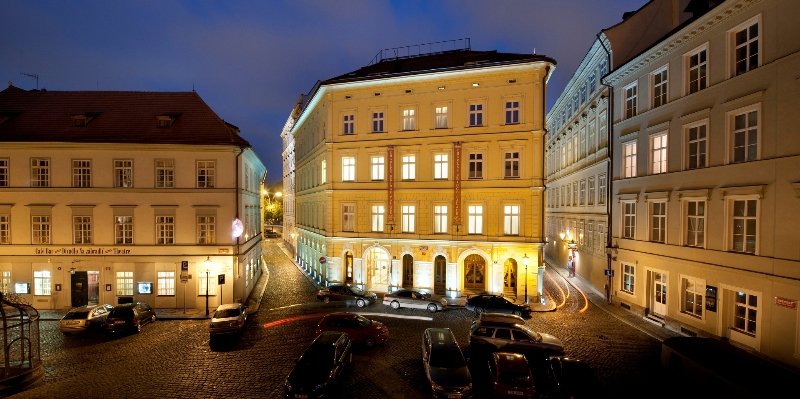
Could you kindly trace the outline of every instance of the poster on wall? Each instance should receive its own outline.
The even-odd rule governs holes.
[[[717,287],[707,286],[706,289],[706,295],[705,310],[712,312],[717,312]]]

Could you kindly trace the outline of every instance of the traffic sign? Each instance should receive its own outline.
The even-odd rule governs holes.
[[[324,256],[319,258],[319,263],[321,264],[325,264],[326,262],[326,256],[325,258]]]

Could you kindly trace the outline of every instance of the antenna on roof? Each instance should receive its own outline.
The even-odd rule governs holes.
[[[35,73],[27,73],[21,72],[21,74],[35,79],[36,81],[36,88],[38,91],[39,87],[39,75]]]

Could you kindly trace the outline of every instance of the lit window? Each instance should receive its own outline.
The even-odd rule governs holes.
[[[434,154],[434,179],[447,179],[449,170],[448,165],[448,158],[449,158],[448,154]]]
[[[133,295],[134,282],[133,279],[133,271],[128,271],[126,272],[116,272],[116,295],[121,296],[129,296]]]
[[[435,128],[448,128],[448,106],[440,106],[435,108]]]
[[[704,247],[705,225],[705,212],[706,202],[698,200],[696,201],[686,201],[687,219],[687,228],[686,245],[696,247]]]
[[[468,208],[468,234],[483,234],[483,222],[483,207],[480,205],[469,205]]]
[[[40,271],[34,271],[34,295],[42,295],[44,296],[51,295],[51,272],[48,270],[44,270]]]
[[[504,209],[504,235],[519,235],[519,222],[520,224],[519,216],[519,205],[505,205],[503,209]]]
[[[73,216],[73,244],[92,244],[92,225],[90,216]]]
[[[321,160],[320,171],[320,176],[321,184],[326,184],[327,182],[327,163],[325,159]]]
[[[80,188],[86,188],[91,187],[91,160],[73,160],[72,165],[73,187]]]
[[[651,136],[651,174],[667,173],[667,133],[665,132]]]
[[[384,180],[385,160],[384,156],[372,156],[371,159],[371,177],[373,181],[379,181]]]
[[[115,216],[114,218],[115,240],[115,244],[133,244],[133,216]]]
[[[630,294],[634,294],[635,280],[635,269],[634,265],[627,264],[623,264],[623,271],[622,290]]]
[[[50,160],[43,158],[32,158],[31,161],[31,187],[50,187]]]
[[[448,207],[445,205],[434,205],[434,233],[447,233],[448,229]]]
[[[636,177],[636,140],[623,144],[623,178],[629,178]]]
[[[114,187],[121,188],[129,188],[133,187],[133,160],[114,160]]]
[[[415,155],[404,155],[401,157],[402,169],[402,180],[415,180],[415,159],[416,159]]]
[[[155,162],[155,184],[156,188],[174,188],[174,159],[156,159]]]
[[[373,205],[371,208],[372,212],[371,225],[371,231],[376,232],[384,232],[384,223],[385,207],[382,205]]]
[[[342,157],[342,181],[355,181],[355,157]]]
[[[169,271],[158,271],[157,274],[157,294],[161,296],[175,296],[175,272]]]
[[[402,219],[402,224],[401,228],[403,233],[413,233],[415,230],[415,205],[401,205]]]
[[[355,229],[355,204],[343,204],[342,221],[342,230],[344,231],[353,232]]]
[[[415,109],[412,108],[402,109],[402,130],[406,131],[411,130],[416,130],[415,115]]]
[[[50,215],[33,215],[31,218],[32,224],[31,228],[32,238],[32,244],[51,244],[51,230]]]
[[[204,272],[200,272],[198,280],[198,296],[215,296],[217,293],[217,289],[218,281],[216,276]]]
[[[205,161],[197,161],[197,188],[211,188],[215,187],[215,161],[207,160]]]

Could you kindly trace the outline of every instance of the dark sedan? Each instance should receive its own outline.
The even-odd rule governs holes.
[[[499,295],[489,294],[478,294],[468,298],[465,305],[466,309],[473,311],[477,316],[484,312],[501,313],[507,313],[522,316],[529,317],[531,313],[531,307],[527,304],[518,304],[511,301],[506,298]]]
[[[317,335],[325,331],[341,331],[346,333],[350,336],[352,340],[365,346],[370,348],[378,344],[385,344],[389,338],[389,330],[383,323],[369,319],[363,316],[349,312],[335,312],[327,315],[319,322],[316,329]]]
[[[122,332],[140,332],[143,325],[156,321],[156,312],[150,305],[144,302],[135,302],[133,303],[121,304],[114,306],[107,316],[105,324],[105,330],[107,334],[112,334]]]
[[[317,291],[317,299],[321,300],[327,303],[331,301],[344,301],[348,303],[353,303],[359,307],[364,307],[377,301],[377,295],[373,292],[366,292],[351,286],[343,284],[334,284]]]
[[[352,343],[349,336],[345,332],[331,331],[326,331],[317,336],[300,357],[285,381],[285,398],[309,398],[336,397],[340,382],[345,371],[352,362]]]

